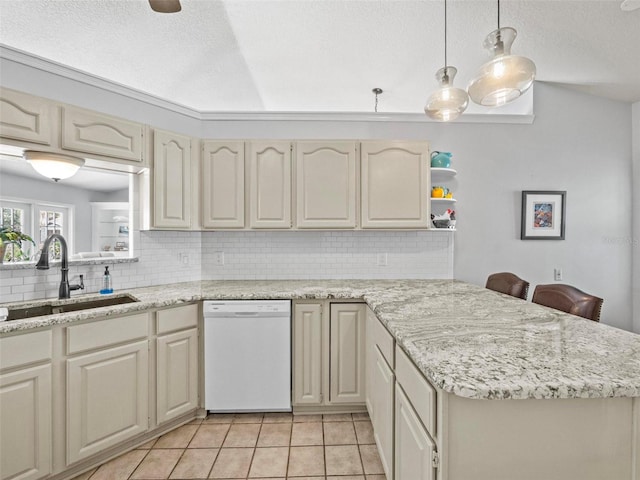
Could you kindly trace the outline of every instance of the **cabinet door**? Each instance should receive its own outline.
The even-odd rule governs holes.
[[[296,192],[297,218],[296,227],[301,228],[356,228],[356,142],[297,142],[296,147]]]
[[[250,228],[291,228],[291,142],[250,142]]]
[[[240,228],[245,226],[245,205],[244,201],[245,195],[244,181],[245,171],[245,151],[243,142],[205,142],[203,149],[202,167],[203,183],[203,228]]]
[[[393,479],[393,450],[394,406],[394,395],[395,377],[393,372],[389,366],[378,348],[374,346],[375,363],[373,367],[372,380],[374,384],[372,394],[375,414],[372,418],[372,422],[374,431],[374,437],[385,473],[388,480]]]
[[[51,471],[51,365],[47,364],[0,375],[0,479],[5,480],[18,480],[37,479],[47,476]]]
[[[433,467],[433,461],[435,449],[435,445],[424,429],[407,398],[400,387],[396,385],[395,446],[395,480],[436,480],[436,471]]]
[[[196,328],[158,337],[157,342],[157,420],[159,424],[195,409],[198,405],[198,338]]]
[[[62,111],[62,126],[61,145],[62,149],[101,155],[138,162],[142,162],[143,158],[142,151],[143,125],[141,124],[101,114],[91,111],[67,106],[63,106]]]
[[[427,228],[429,215],[429,195],[428,188],[429,164],[428,144],[422,143],[362,142],[361,149],[362,228]]]
[[[294,304],[293,333],[294,338],[293,345],[293,404],[320,404],[322,400],[322,304]]]
[[[3,137],[46,145],[51,145],[54,114],[56,107],[51,101],[6,89],[1,89],[0,94],[0,137]]]
[[[341,304],[331,304],[330,319],[330,403],[365,403],[365,346],[366,304]]]
[[[66,406],[67,424],[67,464],[71,464],[146,431],[148,427],[148,341],[144,340],[126,345],[83,355],[67,360],[67,402]]]
[[[154,227],[159,228],[189,228],[191,224],[191,141],[188,137],[157,130],[154,133],[153,176],[153,187]]]

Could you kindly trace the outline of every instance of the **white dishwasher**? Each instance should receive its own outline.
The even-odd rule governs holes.
[[[291,301],[272,301],[268,300],[230,301],[205,301],[203,305],[204,323],[204,343],[205,409],[214,412],[229,412],[266,411],[278,412],[291,411]]]

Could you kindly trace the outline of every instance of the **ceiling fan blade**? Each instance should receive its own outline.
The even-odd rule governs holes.
[[[164,13],[175,13],[181,11],[181,6],[179,0],[148,0],[151,7],[155,12]]]
[[[632,11],[637,9],[640,8],[640,0],[624,0],[621,4],[620,8],[624,11]]]

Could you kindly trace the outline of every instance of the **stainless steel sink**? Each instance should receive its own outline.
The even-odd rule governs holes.
[[[122,295],[113,297],[99,298],[70,303],[56,304],[57,302],[50,304],[39,305],[22,308],[9,309],[7,321],[25,319],[39,316],[77,311],[96,308],[139,302],[138,300],[128,295]]]

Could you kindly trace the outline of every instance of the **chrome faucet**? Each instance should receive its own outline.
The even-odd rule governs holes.
[[[70,285],[68,279],[68,249],[66,241],[62,235],[58,234],[53,234],[45,240],[40,258],[36,265],[36,269],[43,270],[49,269],[49,247],[52,241],[56,239],[58,240],[61,246],[61,280],[59,288],[59,299],[65,299],[70,298],[70,291],[84,289],[83,275],[80,275],[80,283],[76,284]]]

